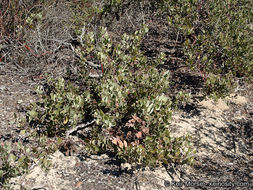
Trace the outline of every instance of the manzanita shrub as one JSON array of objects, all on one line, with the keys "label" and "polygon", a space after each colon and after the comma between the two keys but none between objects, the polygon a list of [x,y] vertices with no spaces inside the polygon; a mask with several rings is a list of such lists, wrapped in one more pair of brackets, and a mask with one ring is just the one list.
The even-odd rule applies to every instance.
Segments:
[{"label": "manzanita shrub", "polygon": [[8,180],[12,177],[22,174],[28,170],[29,165],[31,162],[29,157],[30,153],[31,150],[27,147],[21,144],[20,142],[16,143],[7,142],[3,143],[3,141],[0,145],[0,188],[5,186],[8,185]]},{"label": "manzanita shrub", "polygon": [[[163,19],[167,16],[170,30],[174,30],[175,36],[181,36],[183,40],[182,47],[184,50],[184,62],[192,69],[199,72],[205,82],[203,91],[206,95],[210,95],[216,99],[224,96],[231,92],[235,86],[235,81],[241,78],[252,81],[253,71],[253,39],[252,30],[253,22],[252,1],[248,0],[179,0],[157,0],[153,1],[145,0],[140,0],[139,3],[146,6],[146,9],[154,10],[155,19]],[[99,7],[97,3],[93,3],[93,9],[100,11],[90,11],[97,15],[104,15],[111,14],[119,17],[117,11],[126,12],[133,0],[127,0],[123,1],[117,0],[104,1]],[[78,19],[82,22],[83,19]],[[89,8],[88,10],[93,10]]]},{"label": "manzanita shrub", "polygon": [[[93,115],[97,122],[98,126],[94,128],[89,147],[93,150],[98,151],[112,151],[120,158],[131,163],[136,162],[154,166],[158,164],[168,164],[168,162],[173,162],[184,163],[192,161],[191,155],[192,151],[190,146],[188,137],[172,138],[169,131],[170,118],[173,110],[176,106],[165,94],[169,87],[169,71],[158,71],[157,66],[163,63],[165,57],[163,53],[153,62],[149,62],[140,50],[140,46],[143,35],[148,31],[148,27],[144,26],[141,30],[137,31],[132,35],[123,35],[121,41],[114,46],[105,28],[101,28],[100,32],[97,40],[91,31],[87,34],[83,33],[79,38],[82,45],[86,51],[78,51],[82,60],[82,64],[86,64],[89,55],[93,55],[94,61],[102,63],[104,72],[100,80],[93,80],[92,84],[95,88],[94,94],[97,94],[97,107]],[[185,95],[182,93],[179,98]]]},{"label": "manzanita shrub", "polygon": [[[156,66],[163,63],[165,55],[161,54],[154,62],[150,62],[143,54],[140,50],[140,46],[143,35],[148,31],[148,27],[144,26],[141,30],[137,31],[132,35],[128,35],[124,34],[121,41],[113,45],[110,37],[106,29],[102,27],[96,37],[93,32],[89,32],[82,28],[77,32],[79,41],[83,48],[77,50],[80,60],[80,74],[86,82],[87,87],[84,92],[62,79],[54,80],[49,80],[50,86],[49,91],[45,88],[39,87],[38,89],[41,99],[40,103],[34,104],[28,113],[28,117],[30,124],[44,128],[48,134],[61,134],[68,129],[76,126],[79,122],[84,122],[92,118],[96,120],[96,125],[94,125],[88,137],[84,140],[87,144],[86,148],[91,153],[109,152],[114,153],[116,157],[130,163],[140,163],[151,166],[155,166],[172,162],[181,163],[192,163],[193,159],[193,150],[190,143],[190,137],[172,137],[169,130],[170,121],[173,110],[176,108],[176,101],[172,101],[169,97],[165,95],[168,89],[170,78],[169,71],[159,71]],[[88,77],[87,71],[88,65],[91,61],[101,64],[103,69],[103,75],[99,78],[94,78]],[[181,92],[176,100],[184,98],[185,94]]]},{"label": "manzanita shrub", "polygon": [[54,79],[46,75],[47,79],[47,84],[43,86],[38,86],[36,91],[40,99],[41,100],[37,102],[32,104],[28,113],[27,118],[28,121],[32,127],[36,127],[38,131],[51,137],[56,135],[60,135],[72,126],[76,126],[79,122],[85,119],[85,115],[89,112],[90,104],[89,106],[90,99],[90,95],[88,91],[82,92],[74,85],[69,82],[67,83],[64,78]]},{"label": "manzanita shrub", "polygon": [[248,0],[192,0],[183,0],[179,1],[169,0],[164,0],[160,2],[162,11],[167,11],[168,15],[168,24],[185,36],[184,45],[184,50],[186,58],[186,63],[192,68],[199,71],[202,75],[206,82],[206,93],[215,95],[217,97],[227,94],[233,86],[232,84],[235,77],[247,77],[248,79],[252,79],[253,73],[253,56],[252,51],[253,37],[252,32],[253,14],[252,1]]},{"label": "manzanita shrub", "polygon": [[36,163],[40,165],[43,169],[48,170],[51,165],[51,162],[49,158],[50,154],[54,153],[61,146],[62,140],[61,138],[51,139],[44,135],[38,136],[37,132],[33,130],[29,130],[29,132],[25,130],[21,130],[20,135],[24,137],[26,135],[26,140],[34,143],[30,144],[25,144],[21,140],[17,142],[0,142],[0,189],[11,189],[10,179],[17,176],[21,175],[29,171],[31,165]]}]

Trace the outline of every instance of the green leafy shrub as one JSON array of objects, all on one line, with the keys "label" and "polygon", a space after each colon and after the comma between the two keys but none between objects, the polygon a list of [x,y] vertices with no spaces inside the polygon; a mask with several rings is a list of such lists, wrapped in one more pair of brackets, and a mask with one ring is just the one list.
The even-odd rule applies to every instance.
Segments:
[{"label": "green leafy shrub", "polygon": [[[156,66],[163,63],[164,59],[164,54],[160,55],[155,62],[149,62],[140,50],[141,39],[148,29],[144,26],[140,31],[136,31],[133,35],[123,35],[121,41],[114,46],[106,29],[102,27],[95,40],[94,33],[79,29],[86,32],[80,32],[78,38],[83,48],[76,50],[80,57],[80,74],[83,78],[87,87],[85,92],[81,92],[79,88],[61,78],[56,80],[48,79],[48,88],[39,87],[38,90],[41,100],[39,103],[33,105],[28,113],[29,122],[33,125],[45,129],[46,134],[61,134],[71,127],[75,127],[78,123],[86,121],[93,117],[96,121],[96,125],[92,129],[89,135],[85,140],[88,149],[90,153],[106,152],[112,152],[119,158],[132,163],[139,162],[148,165],[154,166],[162,164],[168,164],[168,162],[189,163],[192,161],[192,149],[189,142],[189,137],[185,137],[175,138],[171,137],[169,130],[169,124],[172,112],[176,107],[176,101],[172,101],[165,95],[169,86],[169,71],[157,71]],[[88,65],[91,61],[102,64],[103,75],[99,78],[90,78],[87,71]],[[177,97],[183,99],[183,93]]]},{"label": "green leafy shrub", "polygon": [[41,132],[50,136],[60,135],[72,126],[76,126],[79,122],[85,119],[86,114],[89,110],[90,105],[89,104],[91,98],[89,92],[85,92],[81,93],[79,89],[69,82],[68,84],[63,78],[55,79],[48,77],[47,84],[44,88],[40,86],[36,89],[41,101],[32,104],[28,113],[28,122],[33,126],[39,127]]},{"label": "green leafy shrub", "polygon": [[29,155],[31,150],[25,146],[24,146],[19,142],[20,143],[16,143],[4,142],[6,143],[1,143],[0,148],[0,187],[6,185],[7,185],[8,181],[11,177],[14,177],[19,175],[27,171],[29,166],[30,160]]},{"label": "green leafy shrub", "polygon": [[233,79],[231,75],[227,75],[223,77],[216,77],[218,76],[211,73],[207,79],[206,78],[205,87],[205,93],[211,97],[215,100],[217,100],[222,96],[226,94],[229,94],[231,88],[234,88],[234,84],[232,82]]},{"label": "green leafy shrub", "polygon": [[97,94],[97,100],[98,106],[93,115],[97,121],[98,127],[93,129],[90,147],[93,151],[113,151],[120,158],[128,162],[139,162],[154,166],[158,164],[166,164],[171,161],[183,163],[191,161],[191,148],[189,145],[188,137],[176,138],[171,137],[169,131],[169,124],[172,112],[176,105],[165,94],[169,88],[169,71],[158,71],[155,67],[163,63],[165,54],[160,55],[155,62],[149,62],[140,50],[140,46],[143,35],[149,30],[144,26],[141,30],[132,35],[128,35],[124,34],[121,41],[114,47],[108,34],[105,28],[101,28],[96,45],[95,44],[94,34],[90,33],[86,35],[80,36],[81,43],[86,51],[79,51],[82,63],[86,65],[87,58],[91,53],[95,57],[94,61],[102,63],[104,70],[101,80],[94,80],[92,84],[95,88],[95,94]]},{"label": "green leafy shrub", "polygon": [[[170,29],[174,31],[175,36],[183,36],[184,62],[191,68],[199,72],[205,82],[204,89],[205,93],[218,98],[227,94],[234,88],[234,83],[237,77],[245,77],[251,81],[253,74],[252,49],[252,45],[253,40],[252,35],[252,3],[248,0],[241,1],[237,0],[233,1],[211,0],[206,1],[202,0],[187,0],[177,1],[173,0],[151,1],[142,0],[137,3],[140,7],[145,4],[145,10],[152,10],[159,21],[158,15],[162,19],[167,16]],[[113,18],[121,17],[134,2],[130,0],[126,1],[113,1],[109,0],[99,4],[98,2],[92,4],[94,9],[99,6],[99,11],[91,11],[98,17],[92,17],[98,19],[92,20],[103,26],[103,16],[109,19],[111,14]],[[220,88],[222,85],[225,89]],[[214,76],[217,79],[213,80]],[[79,19],[80,23],[83,21]],[[95,31],[95,36],[97,35]]]},{"label": "green leafy shrub", "polygon": [[73,2],[69,1],[69,7],[73,14],[72,13],[73,18],[72,19],[73,23],[73,27],[76,33],[78,33],[80,28],[85,24],[83,23],[90,23],[85,27],[90,27],[95,29],[105,24],[104,21],[105,17],[109,15],[117,18],[119,17],[118,13],[124,4],[124,1],[118,0],[106,0],[102,1],[96,0],[80,0],[82,1]]},{"label": "green leafy shrub", "polygon": [[[206,84],[208,93],[212,93],[211,89],[216,92],[213,93],[222,95],[225,91],[229,91],[231,81],[223,81],[228,79],[232,80],[236,77],[247,77],[251,79],[253,75],[252,46],[253,41],[252,34],[252,28],[249,27],[252,25],[252,2],[247,0],[240,1],[238,0],[231,1],[215,0],[201,1],[195,0],[169,1],[165,0],[161,2],[162,10],[166,10],[168,14],[168,23],[185,36],[184,49],[186,57],[186,62],[190,67],[199,71],[206,80],[209,76],[212,78],[216,76],[217,80],[209,79]],[[218,86],[228,89],[224,90]],[[232,78],[228,76],[233,76]]]},{"label": "green leafy shrub", "polygon": [[94,0],[84,0],[82,1],[74,2],[70,2],[69,5],[69,7],[72,12],[73,29],[77,32],[79,28],[83,26],[83,23],[87,23],[87,22],[91,23],[95,25],[97,21],[98,22],[99,22],[98,17],[102,12],[103,10],[103,2]]},{"label": "green leafy shrub", "polygon": [[27,131],[23,129],[20,134],[22,136],[26,135],[26,139],[33,144],[25,144],[20,141],[15,143],[9,142],[2,142],[0,145],[0,188],[3,187],[9,189],[10,185],[9,182],[10,178],[18,176],[23,174],[29,171],[30,166],[35,162],[39,164],[43,169],[48,170],[51,165],[51,161],[49,160],[49,156],[57,150],[61,146],[62,140],[61,138],[51,139],[44,135],[38,135],[37,131],[31,130]]}]

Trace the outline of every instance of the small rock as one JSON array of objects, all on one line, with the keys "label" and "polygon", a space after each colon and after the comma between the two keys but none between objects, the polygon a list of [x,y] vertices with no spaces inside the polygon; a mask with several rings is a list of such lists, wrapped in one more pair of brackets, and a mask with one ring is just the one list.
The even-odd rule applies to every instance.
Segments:
[{"label": "small rock", "polygon": [[0,91],[4,91],[8,89],[4,86],[0,86]]},{"label": "small rock", "polygon": [[132,167],[131,164],[127,163],[121,163],[121,169],[124,170],[131,170]]},{"label": "small rock", "polygon": [[23,103],[23,100],[18,100],[17,103],[19,104]]}]

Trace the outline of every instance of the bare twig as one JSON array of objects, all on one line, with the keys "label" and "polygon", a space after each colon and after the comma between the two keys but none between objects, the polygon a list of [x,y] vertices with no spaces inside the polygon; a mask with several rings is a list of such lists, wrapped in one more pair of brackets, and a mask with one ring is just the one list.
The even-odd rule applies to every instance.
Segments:
[{"label": "bare twig", "polygon": [[94,124],[96,121],[95,119],[90,122],[84,123],[86,124],[83,123],[76,126],[75,128],[71,129],[66,132],[66,137],[67,137],[75,132],[76,132],[85,128],[89,126],[90,125]]}]

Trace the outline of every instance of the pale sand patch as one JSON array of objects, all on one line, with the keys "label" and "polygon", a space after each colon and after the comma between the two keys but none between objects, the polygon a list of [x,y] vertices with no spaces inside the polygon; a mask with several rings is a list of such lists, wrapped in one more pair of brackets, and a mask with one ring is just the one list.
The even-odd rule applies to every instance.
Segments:
[{"label": "pale sand patch", "polygon": [[[181,175],[175,173],[171,175],[173,176],[168,175],[168,172],[164,169],[166,168],[158,168],[153,171],[152,171],[147,168],[142,174],[142,176],[138,179],[141,181],[140,188],[142,190],[154,190],[159,189],[164,190],[168,190],[173,189],[169,186],[171,186],[171,182],[176,181],[180,181],[180,177],[176,175]],[[155,183],[155,187],[154,185]]]},{"label": "pale sand patch", "polygon": [[210,99],[204,100],[198,103],[200,112],[199,114],[191,117],[182,117],[182,113],[179,113],[173,116],[173,118],[170,128],[172,126],[173,130],[172,136],[177,137],[189,135],[198,138],[198,143],[203,145],[205,145],[201,147],[208,147],[206,148],[202,148],[198,149],[197,154],[200,155],[207,155],[210,150],[216,150],[223,151],[227,150],[227,143],[226,134],[222,133],[222,129],[228,128],[226,121],[222,115],[223,112],[229,109],[227,102],[231,102],[235,104],[244,104],[248,102],[248,99],[242,96],[232,94],[231,96],[226,98],[223,100],[220,99],[216,102]]},{"label": "pale sand patch", "polygon": [[57,151],[51,156],[52,166],[48,172],[45,171],[39,166],[34,167],[29,173],[29,174],[21,176],[14,178],[11,179],[11,183],[14,184],[12,188],[15,190],[18,190],[22,188],[20,187],[24,187],[28,189],[36,189],[43,188],[52,190],[56,190],[63,189],[66,187],[68,187],[70,182],[62,179],[62,175],[65,173],[68,173],[68,175],[75,175],[74,168],[75,164],[76,164],[78,159],[76,157],[70,156],[67,157],[63,155],[60,151]]},{"label": "pale sand patch", "polygon": [[206,99],[208,100],[204,100],[199,103],[202,106],[208,109],[213,110],[217,112],[222,112],[229,109],[229,108],[226,102],[225,101],[220,99],[216,102],[210,99]]},{"label": "pale sand patch", "polygon": [[245,97],[240,95],[232,94],[230,96],[226,98],[226,100],[231,101],[236,104],[246,104],[249,100]]}]

